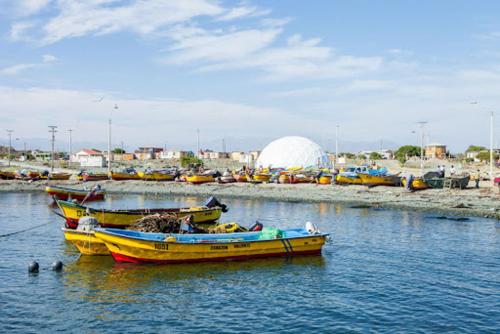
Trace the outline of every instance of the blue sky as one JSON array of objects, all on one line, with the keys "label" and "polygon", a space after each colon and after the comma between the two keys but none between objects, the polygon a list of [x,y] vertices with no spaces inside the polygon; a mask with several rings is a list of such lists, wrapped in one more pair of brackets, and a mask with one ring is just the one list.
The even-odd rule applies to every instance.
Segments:
[{"label": "blue sky", "polygon": [[301,135],[309,137],[328,149],[333,149],[336,124],[340,126],[341,149],[358,150],[384,146],[418,143],[417,121],[427,120],[426,141],[448,144],[452,151],[463,151],[470,143],[488,145],[489,112],[500,108],[500,1],[286,1],[136,0],[1,0],[0,21],[0,112],[3,128],[13,129],[16,137],[32,146],[43,146],[48,138],[47,125],[59,125],[58,145],[63,149],[67,141],[67,129],[74,128],[74,141],[82,145],[106,146],[106,121],[116,103],[119,109],[113,113],[113,142],[117,145],[123,141],[128,149],[149,144],[194,150],[196,143],[196,128],[200,129],[203,147],[218,149],[224,137],[230,150],[260,148],[268,141],[284,135]]}]

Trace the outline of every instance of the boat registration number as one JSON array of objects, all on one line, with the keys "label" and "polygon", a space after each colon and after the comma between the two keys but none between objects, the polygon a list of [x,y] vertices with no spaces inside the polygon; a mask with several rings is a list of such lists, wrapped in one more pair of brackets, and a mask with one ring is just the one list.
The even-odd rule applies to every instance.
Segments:
[{"label": "boat registration number", "polygon": [[169,245],[168,244],[160,243],[155,243],[155,250],[167,250],[169,249]]},{"label": "boat registration number", "polygon": [[88,216],[88,213],[86,211],[82,210],[76,210],[76,213],[77,217],[81,217]]}]

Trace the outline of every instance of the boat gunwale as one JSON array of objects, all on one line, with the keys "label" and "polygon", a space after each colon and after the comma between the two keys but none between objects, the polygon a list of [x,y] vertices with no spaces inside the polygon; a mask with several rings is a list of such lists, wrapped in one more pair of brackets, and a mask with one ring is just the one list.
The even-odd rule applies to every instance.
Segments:
[{"label": "boat gunwale", "polygon": [[[108,228],[98,228],[94,232],[103,234],[126,239],[130,239],[150,242],[155,243],[161,243],[191,245],[214,245],[229,244],[246,243],[265,242],[285,240],[294,240],[317,237],[323,237],[325,238],[331,234],[327,233],[323,233],[288,237],[273,239],[242,240],[230,240],[228,237],[228,241],[219,241],[217,242],[208,240],[203,242],[181,241],[166,241],[166,238],[170,236],[174,237],[179,234],[175,233],[171,234],[163,233],[154,233],[157,234],[161,234],[165,235],[165,239],[161,240],[153,240],[141,237],[132,236],[116,233]],[[197,236],[201,236],[205,235],[214,236],[214,234],[194,234]],[[259,232],[243,232],[246,233],[261,233]],[[230,234],[239,234],[237,233],[227,233]],[[181,234],[184,236],[185,234]]]}]

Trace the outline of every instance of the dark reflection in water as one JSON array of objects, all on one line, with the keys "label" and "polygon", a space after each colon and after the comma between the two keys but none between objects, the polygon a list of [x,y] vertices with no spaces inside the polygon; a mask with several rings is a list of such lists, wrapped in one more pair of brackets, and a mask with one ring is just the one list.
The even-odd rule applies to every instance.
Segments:
[{"label": "dark reflection in water", "polygon": [[[176,333],[205,332],[223,333],[322,332],[452,332],[469,333],[498,331],[500,315],[498,305],[500,287],[499,226],[497,221],[475,218],[468,221],[441,220],[434,214],[362,208],[357,209],[328,203],[289,203],[252,200],[224,200],[231,208],[222,221],[236,221],[250,226],[256,219],[269,226],[288,227],[303,226],[306,221],[313,221],[322,230],[332,234],[332,243],[326,245],[322,256],[264,259],[251,261],[162,266],[115,263],[110,257],[82,257],[71,245],[66,243],[60,230],[63,221],[53,214],[47,205],[50,201],[44,194],[0,194],[0,235],[47,222],[53,223],[26,233],[0,239],[0,320],[2,331],[27,332],[81,331],[86,332],[163,332]],[[112,196],[104,202],[90,204],[96,207],[116,208],[182,206],[201,205],[205,198],[150,196]],[[38,275],[27,275],[27,263],[33,259],[40,261],[41,270]],[[58,258],[66,264],[64,273],[58,274],[49,270],[50,263]]]}]

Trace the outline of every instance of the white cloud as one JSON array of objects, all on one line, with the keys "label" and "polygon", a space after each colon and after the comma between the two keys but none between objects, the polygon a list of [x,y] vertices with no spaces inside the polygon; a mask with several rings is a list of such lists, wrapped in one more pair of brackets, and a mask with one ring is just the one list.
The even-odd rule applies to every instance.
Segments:
[{"label": "white cloud", "polygon": [[44,67],[58,60],[55,56],[48,54],[46,54],[42,56],[42,61],[38,63],[24,63],[12,65],[4,68],[0,69],[0,74],[3,75],[8,75],[10,76],[19,74],[27,70]]},{"label": "white cloud", "polygon": [[217,18],[218,21],[228,21],[248,17],[255,17],[269,15],[272,11],[268,9],[258,9],[257,7],[239,6],[241,7],[236,7],[228,10],[225,14]]}]

